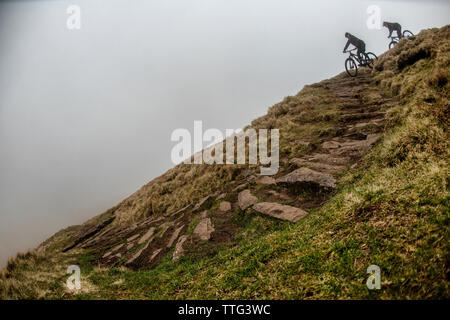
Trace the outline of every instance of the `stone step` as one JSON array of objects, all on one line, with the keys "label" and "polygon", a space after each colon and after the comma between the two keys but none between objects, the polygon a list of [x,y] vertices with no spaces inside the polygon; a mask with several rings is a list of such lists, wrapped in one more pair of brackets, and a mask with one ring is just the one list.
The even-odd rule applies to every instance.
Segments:
[{"label": "stone step", "polygon": [[344,122],[361,120],[368,119],[382,118],[385,116],[385,112],[383,112],[379,111],[379,112],[356,113],[349,114],[345,114],[340,116],[340,121],[344,121]]},{"label": "stone step", "polygon": [[344,167],[346,166],[338,165],[332,165],[324,163],[318,162],[307,161],[307,160],[299,158],[295,158],[290,161],[290,162],[298,166],[299,167],[303,167],[305,166],[311,169],[316,170],[320,172],[330,173],[330,174],[339,172],[346,168]]},{"label": "stone step", "polygon": [[277,183],[289,185],[299,184],[310,185],[315,185],[322,188],[332,189],[336,187],[336,179],[332,175],[325,173],[318,172],[314,170],[304,167],[296,170],[278,179],[277,178]]},{"label": "stone step", "polygon": [[339,165],[344,166],[349,164],[350,160],[349,158],[345,157],[338,157],[323,153],[317,153],[310,156],[305,157],[306,162],[307,161],[314,162],[319,162],[328,164],[333,165]]},{"label": "stone step", "polygon": [[267,215],[275,218],[291,222],[297,222],[309,213],[305,211],[296,207],[294,207],[277,203],[266,202],[262,202],[254,205],[252,209],[261,214]]},{"label": "stone step", "polygon": [[377,140],[380,135],[378,134],[369,134],[365,140],[349,140],[341,142],[335,140],[327,141],[322,144],[322,148],[334,155],[355,155],[355,153],[360,154],[363,152],[368,150]]}]

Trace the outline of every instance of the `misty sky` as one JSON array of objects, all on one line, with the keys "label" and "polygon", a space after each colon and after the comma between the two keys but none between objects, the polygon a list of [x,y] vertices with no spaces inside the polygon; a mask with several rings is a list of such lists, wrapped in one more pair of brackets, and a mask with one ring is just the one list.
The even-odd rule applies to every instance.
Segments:
[{"label": "misty sky", "polygon": [[[366,27],[367,7],[374,3],[381,7],[383,20],[398,22],[411,31],[417,32],[424,28],[445,26],[450,20],[450,1],[274,0],[166,0],[0,1],[0,265],[4,264],[8,256],[35,246],[63,227],[81,223],[111,207],[152,179],[171,167],[170,152],[175,143],[170,141],[171,132],[178,127],[192,130],[194,120],[202,120],[205,128],[234,129],[245,126],[285,96],[296,94],[303,86],[343,72],[345,55],[341,52],[346,42],[344,34],[347,30],[366,41],[367,50],[380,54],[388,48],[387,30],[370,30]],[[72,3],[81,7],[82,30],[70,31],[66,28],[67,8]]]}]

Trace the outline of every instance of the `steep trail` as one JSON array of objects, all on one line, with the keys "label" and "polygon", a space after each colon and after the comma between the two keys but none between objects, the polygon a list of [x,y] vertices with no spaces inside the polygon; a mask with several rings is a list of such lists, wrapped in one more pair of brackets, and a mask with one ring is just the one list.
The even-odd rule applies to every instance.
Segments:
[{"label": "steep trail", "polygon": [[233,181],[218,192],[209,195],[198,203],[194,203],[174,212],[167,212],[163,215],[152,215],[126,226],[109,225],[110,217],[92,232],[92,227],[80,232],[67,246],[64,251],[77,247],[90,250],[95,256],[96,263],[109,266],[117,266],[124,265],[134,269],[154,267],[169,253],[174,261],[182,256],[194,252],[205,254],[212,254],[216,246],[232,243],[235,236],[242,231],[232,218],[236,212],[249,212],[253,214],[260,214],[268,219],[274,218],[295,223],[308,214],[309,210],[322,206],[331,196],[339,181],[340,176],[347,170],[358,166],[358,160],[365,155],[376,142],[384,128],[386,111],[398,102],[392,98],[384,96],[375,83],[371,71],[363,69],[357,78],[351,78],[342,73],[334,78],[309,86],[312,90],[319,90],[332,99],[337,107],[331,121],[333,125],[325,130],[322,137],[311,137],[292,142],[306,147],[300,156],[280,159],[283,165],[275,177],[260,177],[251,170]]}]

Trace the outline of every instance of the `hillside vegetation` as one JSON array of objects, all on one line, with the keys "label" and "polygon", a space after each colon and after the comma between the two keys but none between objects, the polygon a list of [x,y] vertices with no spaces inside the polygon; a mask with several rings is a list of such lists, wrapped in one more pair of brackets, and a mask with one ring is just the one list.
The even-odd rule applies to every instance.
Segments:
[{"label": "hillside vegetation", "polygon": [[[179,165],[148,184],[113,208],[80,226],[73,226],[59,232],[35,250],[12,258],[0,275],[0,297],[4,299],[256,299],[449,299],[449,181],[449,125],[450,25],[440,29],[425,30],[412,39],[404,40],[380,57],[373,70],[363,69],[356,79],[343,74],[310,86],[270,108],[267,115],[253,121],[251,128],[279,128],[281,169],[274,178],[260,179],[257,166],[231,165]],[[74,293],[65,288],[66,268],[71,264],[80,265],[82,274],[82,289]],[[381,267],[381,290],[368,290],[366,270],[370,264]]]}]

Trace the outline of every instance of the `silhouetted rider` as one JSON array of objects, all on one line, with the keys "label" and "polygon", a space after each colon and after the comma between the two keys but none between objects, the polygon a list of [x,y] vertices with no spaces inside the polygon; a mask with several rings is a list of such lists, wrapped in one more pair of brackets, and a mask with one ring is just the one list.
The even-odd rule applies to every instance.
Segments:
[{"label": "silhouetted rider", "polygon": [[398,38],[402,39],[402,28],[400,24],[398,23],[383,22],[383,26],[389,29],[389,34],[388,38],[391,38],[394,31],[398,32],[397,33]]},{"label": "silhouetted rider", "polygon": [[364,61],[364,56],[366,48],[365,42],[358,38],[354,36],[347,32],[345,35],[345,36],[348,40],[346,45],[343,51],[345,53],[350,45],[352,45],[356,47],[357,49],[357,54],[361,62]]}]

